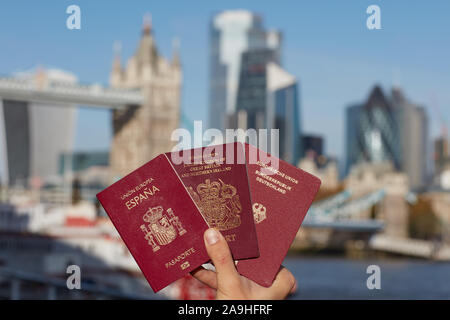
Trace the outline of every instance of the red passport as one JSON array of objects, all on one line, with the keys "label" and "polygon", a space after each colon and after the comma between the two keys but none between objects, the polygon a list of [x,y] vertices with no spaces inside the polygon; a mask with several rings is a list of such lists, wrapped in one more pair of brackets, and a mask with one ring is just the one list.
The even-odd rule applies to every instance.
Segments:
[{"label": "red passport", "polygon": [[178,279],[182,277],[209,260],[203,241],[203,233],[209,227],[165,155],[160,155],[99,193],[97,197],[115,226],[153,290],[156,292]]},{"label": "red passport", "polygon": [[[239,273],[261,285],[267,287],[271,285],[283,261],[314,198],[320,187],[321,181],[312,175],[264,152],[246,143],[245,147],[250,189],[253,205],[253,211],[259,245],[260,257],[256,259],[238,261],[237,266]],[[265,161],[268,156],[278,162],[278,167]]]},{"label": "red passport", "polygon": [[209,226],[214,227],[221,231],[228,243],[234,259],[236,260],[259,257],[259,253],[257,237],[253,219],[252,206],[247,175],[243,145],[238,143],[225,144],[180,151],[166,154],[171,161],[176,171],[199,208]]}]

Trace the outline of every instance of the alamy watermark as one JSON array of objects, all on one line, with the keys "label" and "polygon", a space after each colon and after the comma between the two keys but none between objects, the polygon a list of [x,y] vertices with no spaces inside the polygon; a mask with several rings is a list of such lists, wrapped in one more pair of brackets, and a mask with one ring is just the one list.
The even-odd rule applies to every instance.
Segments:
[{"label": "alamy watermark", "polygon": [[[253,164],[258,164],[262,167],[261,172],[268,175],[276,174],[279,168],[279,129],[249,129],[245,130],[241,129],[225,129],[225,136],[222,131],[214,128],[203,130],[202,121],[194,121],[194,126],[193,135],[187,129],[179,128],[173,131],[171,135],[171,140],[178,142],[171,151],[171,159],[173,163],[177,165],[182,164],[188,165],[193,164],[200,164],[204,162],[220,164],[242,164],[246,163],[245,150],[239,151],[235,154],[234,142],[247,143],[258,148],[249,148],[248,163]],[[194,149],[194,155],[192,156],[191,152],[185,152],[190,149]],[[268,148],[269,142],[270,140],[270,148]]]},{"label": "alamy watermark", "polygon": [[66,273],[69,274],[69,275],[66,281],[66,285],[69,290],[77,289],[81,289],[81,268],[77,265],[69,265],[66,270]]},{"label": "alamy watermark", "polygon": [[[71,5],[67,7],[66,12],[69,15],[66,20],[66,27],[70,30],[75,30],[73,29],[80,30],[81,28],[81,8],[77,5]],[[366,20],[366,27],[370,30],[377,30],[381,29],[381,10],[379,6],[374,4],[367,7],[366,13],[370,15]]]},{"label": "alamy watermark", "polygon": [[381,29],[381,10],[379,6],[377,5],[371,5],[366,9],[366,13],[371,15],[367,18],[366,23],[366,25],[369,30],[374,30],[374,29],[378,30]]},{"label": "alamy watermark", "polygon": [[367,278],[366,285],[369,290],[379,289],[378,290],[382,289],[381,288],[381,268],[377,265],[369,265],[366,270],[366,273],[371,275]]},{"label": "alamy watermark", "polygon": [[77,5],[71,5],[67,7],[66,12],[69,15],[66,20],[66,25],[67,29],[71,30],[75,29],[80,30],[81,28],[81,10],[79,6]]}]

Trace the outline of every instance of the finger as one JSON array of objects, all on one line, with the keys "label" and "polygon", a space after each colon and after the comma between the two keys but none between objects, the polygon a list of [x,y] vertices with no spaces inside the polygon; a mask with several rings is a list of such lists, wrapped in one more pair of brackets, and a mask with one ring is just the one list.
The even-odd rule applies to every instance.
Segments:
[{"label": "finger", "polygon": [[297,292],[298,288],[298,282],[295,278],[294,284],[292,288],[289,293],[289,294],[293,294]]},{"label": "finger", "polygon": [[284,298],[293,290],[296,282],[295,278],[289,270],[282,266],[277,274],[275,279],[271,287],[273,294],[275,297]]},{"label": "finger", "polygon": [[217,276],[215,272],[210,270],[205,269],[204,267],[200,266],[200,267],[192,271],[191,274],[192,276],[204,284],[214,289],[217,289]]},{"label": "finger", "polygon": [[238,279],[238,274],[235,267],[234,261],[231,254],[228,244],[225,239],[218,230],[211,228],[206,230],[204,236],[205,245],[207,252],[213,263],[215,267],[218,281],[219,282],[223,281],[228,282],[232,280]]}]

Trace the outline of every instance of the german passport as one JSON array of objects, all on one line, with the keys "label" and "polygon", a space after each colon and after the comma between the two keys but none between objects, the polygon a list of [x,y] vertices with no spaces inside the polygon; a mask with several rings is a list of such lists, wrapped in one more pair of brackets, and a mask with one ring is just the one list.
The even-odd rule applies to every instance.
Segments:
[{"label": "german passport", "polygon": [[115,226],[153,290],[157,292],[172,282],[180,278],[209,260],[203,241],[203,233],[209,227],[166,156],[162,154],[126,176],[98,194],[97,197]]},{"label": "german passport", "polygon": [[249,187],[243,145],[236,142],[227,144],[180,151],[166,154],[171,161],[176,171],[209,225],[219,230],[224,236],[228,243],[234,259],[238,260],[258,257],[259,253],[255,227],[253,220],[252,205]]},{"label": "german passport", "polygon": [[239,261],[237,267],[239,273],[263,286],[267,287],[271,285],[290,247],[306,214],[320,187],[321,181],[316,177],[281,160],[247,143],[245,147],[250,191],[253,203],[252,205],[258,240],[260,254],[259,258]]}]

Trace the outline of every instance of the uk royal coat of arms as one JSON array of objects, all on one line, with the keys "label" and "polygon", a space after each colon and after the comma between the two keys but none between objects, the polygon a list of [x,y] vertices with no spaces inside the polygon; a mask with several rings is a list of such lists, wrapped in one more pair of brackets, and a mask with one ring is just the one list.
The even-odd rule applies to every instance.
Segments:
[{"label": "uk royal coat of arms", "polygon": [[237,190],[234,186],[225,183],[220,179],[217,181],[211,181],[210,179],[206,179],[204,183],[198,184],[195,191],[193,187],[189,187],[188,190],[210,227],[214,227],[220,230],[228,230],[240,226],[241,222],[240,214],[242,211],[242,207]]},{"label": "uk royal coat of arms", "polygon": [[143,221],[147,223],[140,226],[140,228],[144,233],[149,245],[151,246],[154,252],[158,251],[160,247],[171,243],[177,236],[181,236],[187,232],[183,227],[178,217],[174,215],[173,210],[169,207],[165,213],[162,206],[156,206],[158,207],[149,208],[143,216]]}]

